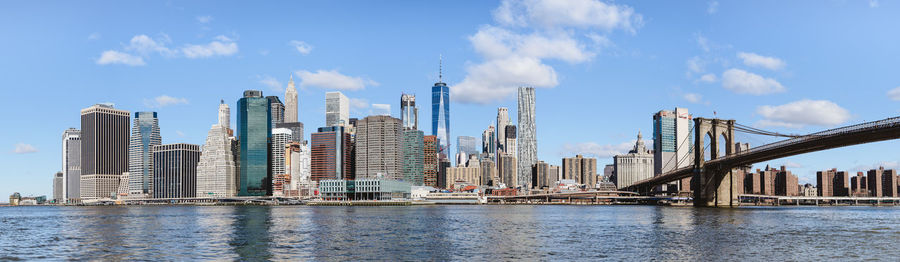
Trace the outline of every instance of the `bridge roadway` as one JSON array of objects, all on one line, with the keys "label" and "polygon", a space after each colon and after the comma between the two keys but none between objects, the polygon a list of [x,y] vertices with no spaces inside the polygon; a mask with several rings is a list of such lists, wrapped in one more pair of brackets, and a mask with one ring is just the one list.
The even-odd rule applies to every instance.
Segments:
[{"label": "bridge roadway", "polygon": [[[900,138],[900,116],[881,120],[832,129],[755,147],[745,151],[706,161],[703,167],[725,170],[740,166],[791,156],[836,148]],[[627,188],[633,192],[643,188],[650,188],[654,186],[694,176],[694,169],[693,165],[676,169],[655,177],[639,181]]]}]

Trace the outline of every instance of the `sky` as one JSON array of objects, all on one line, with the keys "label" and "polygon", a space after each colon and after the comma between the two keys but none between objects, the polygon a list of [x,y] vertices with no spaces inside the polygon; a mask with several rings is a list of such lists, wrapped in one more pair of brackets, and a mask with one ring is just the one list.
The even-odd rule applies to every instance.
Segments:
[{"label": "sky", "polygon": [[[324,124],[324,92],[340,91],[351,98],[351,118],[384,113],[399,117],[400,93],[417,94],[421,130],[431,134],[430,88],[438,79],[439,58],[443,57],[443,79],[451,88],[451,136],[478,136],[496,120],[497,107],[508,107],[512,121],[517,124],[515,87],[535,86],[538,158],[555,165],[564,157],[582,154],[599,158],[599,164],[611,164],[613,155],[628,152],[640,131],[649,146],[652,142],[652,115],[660,110],[689,109],[693,116],[733,119],[742,124],[782,133],[801,134],[897,116],[900,111],[900,18],[900,3],[887,1],[650,1],[530,0],[525,1],[267,1],[250,3],[233,1],[80,1],[4,1],[0,6],[0,79],[5,103],[0,103],[0,194],[52,195],[52,175],[61,169],[61,135],[68,127],[80,127],[80,109],[107,101],[126,111],[158,111],[163,143],[203,143],[210,126],[216,122],[217,105],[222,99],[233,108],[244,90],[255,89],[281,97],[291,74],[299,91],[299,119],[306,125],[305,137]],[[757,164],[753,168],[785,165],[805,183],[815,183],[815,171],[834,168],[856,172],[879,166],[898,168],[898,141],[888,141],[801,155]],[[781,139],[740,134],[735,138],[754,147]]]}]

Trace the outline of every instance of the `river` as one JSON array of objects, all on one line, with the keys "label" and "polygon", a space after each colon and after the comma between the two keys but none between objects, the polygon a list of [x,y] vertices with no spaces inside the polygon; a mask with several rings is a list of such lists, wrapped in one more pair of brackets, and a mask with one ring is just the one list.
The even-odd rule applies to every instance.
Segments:
[{"label": "river", "polygon": [[686,260],[773,261],[796,260],[851,260],[870,259],[896,261],[900,256],[900,207],[786,207],[710,208],[640,206],[503,206],[499,205],[451,206],[377,207],[237,206],[26,207],[0,207],[0,260],[217,260],[353,260],[430,261],[537,260]]}]

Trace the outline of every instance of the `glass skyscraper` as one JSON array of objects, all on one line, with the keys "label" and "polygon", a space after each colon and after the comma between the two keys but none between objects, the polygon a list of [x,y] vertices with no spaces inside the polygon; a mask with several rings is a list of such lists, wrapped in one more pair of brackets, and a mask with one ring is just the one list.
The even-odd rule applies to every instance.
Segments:
[{"label": "glass skyscraper", "polygon": [[153,162],[152,147],[161,144],[160,128],[158,123],[157,112],[135,112],[134,115],[132,131],[129,146],[129,170],[128,193],[130,197],[151,197],[153,188],[152,179],[154,173],[153,168]]},{"label": "glass skyscraper", "polygon": [[[688,166],[693,164],[693,136],[691,132],[693,125],[692,117],[686,108],[677,108],[673,111],[665,110],[660,111],[653,116],[654,175],[659,175],[678,168]],[[690,177],[679,181],[680,185],[679,190],[685,191],[689,190]],[[673,191],[673,189],[663,186],[661,190]]]},{"label": "glass skyscraper", "polygon": [[238,196],[260,196],[271,195],[271,176],[269,172],[269,165],[268,144],[271,138],[271,123],[270,100],[262,96],[262,92],[257,90],[248,90],[244,92],[244,97],[237,101],[237,131],[240,155],[239,159],[240,181]]},{"label": "glass skyscraper", "polygon": [[439,152],[445,155],[449,155],[450,124],[449,111],[449,88],[445,83],[438,81],[432,88],[432,135],[438,136],[439,144]]}]

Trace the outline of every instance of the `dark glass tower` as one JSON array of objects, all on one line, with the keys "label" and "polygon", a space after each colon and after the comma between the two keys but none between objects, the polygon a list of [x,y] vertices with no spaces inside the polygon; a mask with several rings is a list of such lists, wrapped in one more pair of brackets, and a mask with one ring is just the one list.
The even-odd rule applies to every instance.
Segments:
[{"label": "dark glass tower", "polygon": [[237,101],[237,136],[239,143],[240,183],[238,196],[260,196],[271,195],[271,175],[269,171],[269,144],[271,137],[271,115],[270,100],[262,96],[262,92],[257,90],[248,90],[244,92],[244,97]]}]

